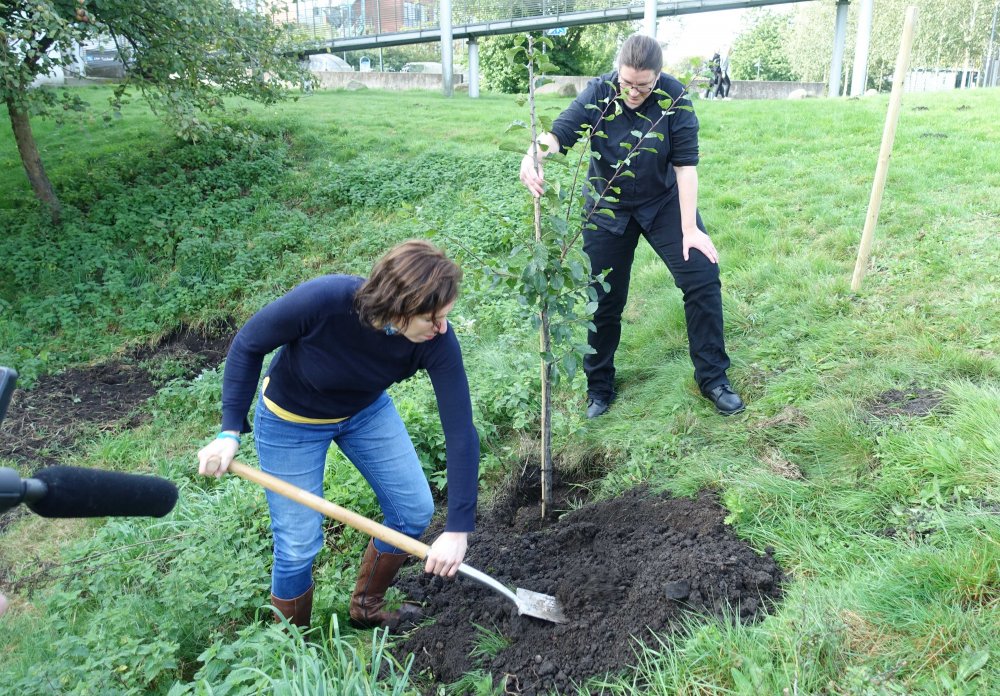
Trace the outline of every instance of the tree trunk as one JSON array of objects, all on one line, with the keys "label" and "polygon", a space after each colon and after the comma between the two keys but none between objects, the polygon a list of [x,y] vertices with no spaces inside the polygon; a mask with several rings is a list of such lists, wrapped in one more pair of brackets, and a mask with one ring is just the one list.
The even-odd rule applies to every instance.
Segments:
[{"label": "tree trunk", "polygon": [[[542,413],[541,428],[541,460],[542,518],[546,520],[554,511],[554,471],[552,455],[551,419],[552,413],[551,394],[553,378],[553,366],[544,356],[541,360],[541,409]],[[540,347],[544,355],[548,354],[551,348],[548,307],[541,310]]]},{"label": "tree trunk", "polygon": [[54,225],[59,225],[61,212],[61,205],[44,168],[31,128],[29,115],[27,110],[18,108],[10,96],[6,101],[13,131],[21,159],[31,186],[36,196],[47,208]]}]

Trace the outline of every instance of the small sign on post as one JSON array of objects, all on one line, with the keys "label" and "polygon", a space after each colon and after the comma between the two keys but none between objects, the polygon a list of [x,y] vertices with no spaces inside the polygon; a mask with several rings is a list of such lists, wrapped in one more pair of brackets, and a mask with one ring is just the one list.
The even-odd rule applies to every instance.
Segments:
[{"label": "small sign on post", "polygon": [[566,36],[568,29],[568,27],[561,27],[548,29],[544,33],[548,36]]}]

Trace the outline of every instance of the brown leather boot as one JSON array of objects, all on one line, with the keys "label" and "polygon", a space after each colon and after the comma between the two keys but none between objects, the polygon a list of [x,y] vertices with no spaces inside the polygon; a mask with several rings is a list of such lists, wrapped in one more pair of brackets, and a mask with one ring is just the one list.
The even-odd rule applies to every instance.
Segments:
[{"label": "brown leather boot", "polygon": [[[310,624],[314,586],[312,584],[303,594],[296,598],[287,600],[278,598],[272,594],[271,603],[289,622],[303,629],[308,629]],[[276,614],[275,621],[280,623],[280,619]]]},{"label": "brown leather boot", "polygon": [[394,629],[405,623],[416,623],[422,616],[420,609],[414,605],[404,604],[398,611],[384,611],[384,598],[386,591],[409,555],[405,553],[383,553],[378,551],[374,545],[374,541],[370,541],[364,553],[355,589],[350,602],[350,621],[353,626],[361,628],[385,627]]}]

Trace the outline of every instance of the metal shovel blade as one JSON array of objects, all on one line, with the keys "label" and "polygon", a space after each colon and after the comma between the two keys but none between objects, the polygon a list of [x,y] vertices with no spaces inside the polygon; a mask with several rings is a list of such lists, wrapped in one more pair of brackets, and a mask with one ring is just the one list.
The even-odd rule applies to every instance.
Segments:
[{"label": "metal shovel blade", "polygon": [[527,615],[557,623],[568,623],[562,608],[556,597],[528,590],[516,588],[516,601],[519,614]]},{"label": "metal shovel blade", "polygon": [[568,623],[562,607],[554,596],[517,588],[516,593],[512,592],[505,586],[490,576],[466,564],[462,564],[459,568],[459,573],[476,581],[498,592],[514,602],[517,607],[519,615],[526,615],[556,623]]}]

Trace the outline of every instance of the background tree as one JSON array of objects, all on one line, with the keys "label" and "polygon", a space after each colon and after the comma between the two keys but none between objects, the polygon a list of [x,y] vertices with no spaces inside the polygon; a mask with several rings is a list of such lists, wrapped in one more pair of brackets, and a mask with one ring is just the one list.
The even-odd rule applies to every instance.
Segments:
[{"label": "background tree", "polygon": [[[911,64],[914,68],[945,69],[965,68],[967,57],[971,68],[980,70],[988,41],[993,7],[997,1],[977,0],[876,0],[870,48],[868,79],[866,87],[887,88],[897,57],[905,7],[912,5],[918,6],[918,24],[912,51]],[[836,0],[797,5],[784,34],[783,40],[794,75],[804,81],[827,81],[832,52]],[[857,20],[857,2],[849,6],[847,40],[845,46],[843,83],[845,90],[852,71]]]},{"label": "background tree", "polygon": [[[635,31],[635,22],[612,23],[568,28],[565,36],[546,37],[546,41],[551,41],[551,48],[546,47],[546,57],[558,74],[571,75],[597,76],[611,69],[619,47],[626,37]],[[498,35],[481,39],[480,55],[484,89],[491,91],[522,94],[528,91],[527,74],[520,65],[512,65],[508,58],[510,50],[521,45],[524,36],[517,34]]]},{"label": "background tree", "polygon": [[776,14],[767,10],[754,10],[749,14],[747,27],[734,41],[731,53],[731,63],[730,74],[733,79],[742,80],[791,80],[795,79],[783,41],[787,31],[789,20],[787,16]]},{"label": "background tree", "polygon": [[227,0],[0,0],[0,52],[0,93],[7,107],[19,152],[33,190],[57,224],[60,213],[59,200],[45,172],[31,129],[30,116],[59,116],[88,106],[78,97],[64,91],[32,86],[36,79],[73,62],[80,43],[92,37],[107,37],[116,47],[125,65],[125,78],[113,93],[112,106],[116,114],[134,87],[147,100],[155,111],[169,121],[181,138],[196,139],[211,129],[204,116],[225,110],[224,96],[236,95],[269,104],[287,96],[289,85],[301,81],[302,73],[293,57],[281,55],[286,48],[283,31],[266,15],[240,9]]},{"label": "background tree", "polygon": [[15,139],[28,179],[37,198],[47,206],[54,222],[59,222],[60,205],[46,173],[30,125],[30,113],[44,115],[82,107],[78,97],[45,89],[31,89],[37,78],[54,73],[74,60],[75,45],[87,35],[88,15],[83,7],[71,2],[14,2],[0,0],[0,93],[7,108]]}]

